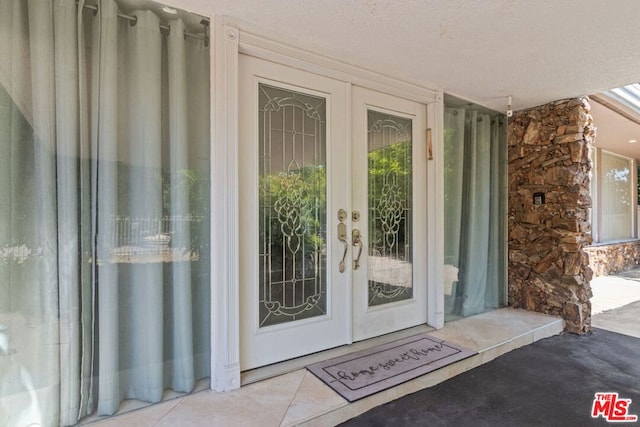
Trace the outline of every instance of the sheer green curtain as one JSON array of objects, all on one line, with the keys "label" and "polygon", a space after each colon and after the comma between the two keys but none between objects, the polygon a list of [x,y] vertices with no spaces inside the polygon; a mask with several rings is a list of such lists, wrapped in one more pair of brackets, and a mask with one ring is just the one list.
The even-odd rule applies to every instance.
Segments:
[{"label": "sheer green curtain", "polygon": [[480,112],[472,108],[445,108],[445,262],[443,271],[445,292],[445,311],[449,318],[472,315],[500,306],[504,295],[504,258],[505,254],[504,231],[504,222],[506,126],[501,116]]},{"label": "sheer green curtain", "polygon": [[[202,39],[184,37],[185,31],[196,32],[181,14],[171,19],[151,10],[121,9],[115,0],[86,1],[64,0],[3,0],[0,4],[0,425],[69,425],[95,410],[100,416],[115,413],[125,397],[158,403],[166,389],[190,393],[198,379],[209,377],[209,100],[209,48]],[[134,20],[120,19],[118,12],[134,16]]]}]

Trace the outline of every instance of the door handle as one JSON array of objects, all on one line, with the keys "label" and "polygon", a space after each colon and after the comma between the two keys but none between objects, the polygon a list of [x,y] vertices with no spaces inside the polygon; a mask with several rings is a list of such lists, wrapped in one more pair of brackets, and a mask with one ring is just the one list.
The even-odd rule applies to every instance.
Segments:
[{"label": "door handle", "polygon": [[353,269],[358,270],[360,266],[360,258],[362,254],[363,250],[363,246],[362,237],[359,229],[352,229],[352,243],[354,247],[359,247],[358,253],[356,257],[353,261]]},{"label": "door handle", "polygon": [[337,229],[337,234],[338,240],[344,244],[344,250],[342,258],[339,264],[339,272],[344,273],[346,266],[345,261],[349,247],[349,243],[347,239],[347,230],[346,225],[343,221],[346,219],[347,215],[346,211],[343,209],[338,210],[338,219],[339,221]]}]

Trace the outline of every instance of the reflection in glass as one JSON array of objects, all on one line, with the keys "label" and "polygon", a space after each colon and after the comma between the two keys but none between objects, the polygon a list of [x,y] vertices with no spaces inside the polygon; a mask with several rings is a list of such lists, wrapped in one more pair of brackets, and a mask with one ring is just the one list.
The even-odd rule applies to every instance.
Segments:
[{"label": "reflection in glass", "polygon": [[499,307],[504,299],[506,279],[504,265],[506,257],[504,220],[506,197],[506,121],[503,115],[446,96],[444,115],[444,255],[443,275],[445,300],[445,320],[449,321]]},{"label": "reflection in glass", "polygon": [[602,199],[601,205],[601,219],[600,242],[629,239],[633,236],[632,223],[632,194],[631,163],[629,159],[602,151],[600,158],[601,195]]},{"label": "reflection in glass", "polygon": [[[210,244],[210,167],[209,48],[204,39],[206,26],[182,13],[169,22],[138,1],[133,11],[131,2],[101,1],[99,15],[73,1],[37,2],[2,0],[0,8],[0,425],[76,425],[89,415],[104,416],[208,387],[211,363]],[[133,27],[123,13],[135,15],[137,24]]]},{"label": "reflection in glass", "polygon": [[368,209],[369,213],[368,236],[368,299],[371,306],[409,299],[413,297],[412,270],[412,127],[412,120],[384,113],[368,110]]},{"label": "reflection in glass", "polygon": [[326,99],[264,84],[259,84],[259,165],[260,172],[259,187],[259,251],[260,263],[259,304],[259,323],[261,327],[313,317],[326,314]]}]

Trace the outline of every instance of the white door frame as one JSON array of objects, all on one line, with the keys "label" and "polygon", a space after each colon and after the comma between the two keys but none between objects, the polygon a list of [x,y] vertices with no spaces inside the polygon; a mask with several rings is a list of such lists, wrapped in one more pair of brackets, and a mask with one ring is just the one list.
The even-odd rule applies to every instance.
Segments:
[{"label": "white door frame", "polygon": [[441,89],[430,89],[416,84],[395,80],[382,75],[279,43],[237,28],[222,16],[214,16],[211,22],[211,124],[212,128],[211,167],[211,388],[219,392],[240,388],[239,337],[239,262],[238,123],[238,56],[240,52],[336,79],[388,94],[427,104],[427,122],[431,129],[433,144],[433,160],[429,161],[427,178],[428,256],[428,283],[427,296],[428,324],[437,328],[444,326],[444,292],[442,284],[444,214],[441,208],[443,204],[443,94]]}]

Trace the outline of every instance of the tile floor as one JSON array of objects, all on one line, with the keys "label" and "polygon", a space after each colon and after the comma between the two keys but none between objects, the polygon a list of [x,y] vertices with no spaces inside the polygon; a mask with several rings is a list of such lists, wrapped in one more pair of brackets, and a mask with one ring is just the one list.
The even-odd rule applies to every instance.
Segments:
[{"label": "tile floor", "polygon": [[[303,368],[298,368],[286,373],[281,373],[268,379],[258,380],[229,393],[219,393],[208,390],[172,400],[92,423],[100,427],[121,426],[252,426],[269,427],[302,425],[323,427],[337,424],[377,406],[405,395],[431,386],[491,360],[500,355],[543,338],[558,334],[563,330],[563,320],[554,317],[514,309],[506,308],[447,323],[443,329],[430,332],[435,336],[476,350],[480,354],[353,403],[349,403]],[[324,357],[334,357],[335,352]],[[360,342],[353,347],[365,345]]]}]

